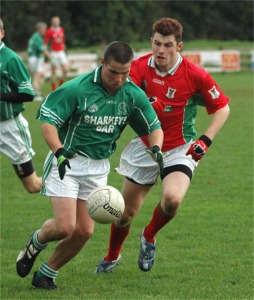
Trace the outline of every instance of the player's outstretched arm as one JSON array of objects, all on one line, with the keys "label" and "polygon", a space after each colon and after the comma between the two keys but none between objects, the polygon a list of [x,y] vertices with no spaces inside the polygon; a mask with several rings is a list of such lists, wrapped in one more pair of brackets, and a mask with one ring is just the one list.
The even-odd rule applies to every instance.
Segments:
[{"label": "player's outstretched arm", "polygon": [[212,141],[222,128],[229,116],[230,112],[230,110],[229,105],[227,105],[225,106],[214,113],[212,120],[208,128],[205,133],[205,135],[209,137]]},{"label": "player's outstretched arm", "polygon": [[212,143],[212,141],[222,128],[226,121],[230,113],[230,109],[228,105],[225,106],[214,113],[212,120],[209,126],[204,135],[203,135],[195,142],[191,145],[186,154],[187,155],[191,155],[193,159],[197,162],[201,160],[208,150],[209,147]]}]

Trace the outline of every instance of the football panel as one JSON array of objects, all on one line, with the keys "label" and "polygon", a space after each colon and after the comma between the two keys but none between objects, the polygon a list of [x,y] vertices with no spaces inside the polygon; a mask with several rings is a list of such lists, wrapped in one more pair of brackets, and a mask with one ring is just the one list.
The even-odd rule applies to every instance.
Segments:
[{"label": "football panel", "polygon": [[89,196],[87,202],[87,208],[90,215],[94,221],[99,223],[104,224],[112,223],[121,217],[125,207],[124,202],[122,195],[116,188],[109,186],[99,187],[94,190]]},{"label": "football panel", "polygon": [[111,214],[109,211],[105,210],[106,209],[102,207],[98,207],[93,213],[91,216],[93,220],[97,222],[97,223],[104,224],[109,224],[114,222],[119,218],[116,216]]}]

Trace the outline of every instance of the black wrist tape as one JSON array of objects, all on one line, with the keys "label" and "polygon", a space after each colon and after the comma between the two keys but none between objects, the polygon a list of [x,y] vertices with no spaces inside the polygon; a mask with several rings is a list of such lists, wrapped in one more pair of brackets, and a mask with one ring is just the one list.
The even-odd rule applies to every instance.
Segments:
[{"label": "black wrist tape", "polygon": [[62,156],[65,151],[65,149],[63,148],[59,148],[55,153],[56,158],[58,158],[61,154]]},{"label": "black wrist tape", "polygon": [[161,150],[159,146],[158,145],[154,145],[152,148],[158,152]]},{"label": "black wrist tape", "polygon": [[203,135],[198,139],[201,140],[204,142],[205,142],[205,143],[208,147],[212,144],[212,140],[205,135]]}]

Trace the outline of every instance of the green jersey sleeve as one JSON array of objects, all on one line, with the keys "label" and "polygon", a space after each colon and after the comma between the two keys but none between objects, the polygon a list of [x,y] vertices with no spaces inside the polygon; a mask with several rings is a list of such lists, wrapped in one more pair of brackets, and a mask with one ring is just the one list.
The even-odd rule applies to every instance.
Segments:
[{"label": "green jersey sleeve", "polygon": [[77,92],[77,85],[75,80],[70,80],[60,87],[48,95],[43,102],[37,113],[37,119],[50,124],[60,129],[66,121],[71,118],[71,116],[77,107],[78,106],[76,94]]},{"label": "green jersey sleeve", "polygon": [[32,85],[30,76],[26,67],[22,61],[18,56],[12,58],[11,59],[8,64],[8,68],[9,74],[12,74],[11,78],[13,89],[12,91],[16,91],[19,93],[25,93],[29,94],[34,95],[34,91]]},{"label": "green jersey sleeve", "polygon": [[[29,95],[34,96],[34,91],[32,85],[30,76],[28,71],[26,67],[21,59],[14,51],[9,48],[2,42],[0,45],[0,65],[1,63],[0,74],[1,79],[0,82],[0,90],[1,94],[19,93],[20,94],[24,93]],[[20,113],[25,109],[23,103],[13,103],[4,101],[0,101],[0,120],[2,121],[15,118]]]}]

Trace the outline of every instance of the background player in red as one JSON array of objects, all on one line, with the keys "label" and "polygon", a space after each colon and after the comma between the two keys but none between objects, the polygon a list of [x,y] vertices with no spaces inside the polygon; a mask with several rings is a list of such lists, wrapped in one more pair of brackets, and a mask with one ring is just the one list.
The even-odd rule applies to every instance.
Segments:
[{"label": "background player in red", "polygon": [[60,66],[61,68],[62,74],[59,82],[59,86],[63,84],[66,79],[66,77],[68,69],[68,60],[65,51],[65,33],[64,28],[60,26],[61,22],[59,17],[58,16],[54,16],[51,20],[51,25],[48,29],[45,35],[44,40],[46,47],[50,47],[50,54],[51,60],[50,58],[51,66],[51,80],[52,90],[56,90],[56,75],[57,67]]},{"label": "background player in red", "polygon": [[[164,141],[162,149],[164,156],[164,169],[161,175],[162,183],[162,199],[155,208],[150,222],[142,232],[140,242],[140,251],[138,261],[139,268],[143,271],[149,271],[154,264],[156,246],[155,237],[158,231],[162,228],[176,216],[179,207],[189,187],[195,169],[215,137],[219,132],[228,118],[230,111],[228,104],[229,99],[225,96],[212,77],[203,69],[197,66],[183,57],[179,53],[183,46],[182,39],[183,28],[178,21],[170,18],[162,18],[153,24],[153,29],[151,41],[152,47],[152,54],[148,54],[134,61],[131,68],[130,75],[133,81],[145,91],[158,115],[164,134]],[[133,139],[121,154],[120,166],[117,170],[119,174],[125,176],[122,191],[125,201],[125,211],[120,220],[111,226],[110,242],[108,252],[106,256],[97,267],[96,273],[110,273],[118,264],[121,258],[120,252],[123,244],[129,232],[131,221],[140,209],[146,196],[156,181],[159,171],[156,164],[150,163],[143,151],[148,138],[144,137],[142,142],[140,138]],[[211,122],[203,135],[196,142],[196,132],[194,126],[197,107],[201,100],[208,113],[213,115]]]}]

